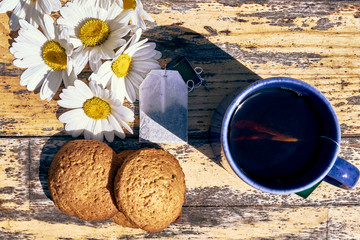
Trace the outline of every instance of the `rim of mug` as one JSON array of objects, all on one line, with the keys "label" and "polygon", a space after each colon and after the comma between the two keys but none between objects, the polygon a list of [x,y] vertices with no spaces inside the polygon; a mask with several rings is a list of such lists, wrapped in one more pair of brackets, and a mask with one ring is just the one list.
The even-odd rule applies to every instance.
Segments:
[{"label": "rim of mug", "polygon": [[333,119],[332,119],[335,124],[336,137],[335,141],[340,144],[341,134],[340,127],[335,110],[329,101],[318,89],[307,83],[297,79],[285,77],[273,77],[254,82],[238,94],[229,106],[225,113],[221,130],[221,144],[226,158],[233,171],[244,181],[251,186],[259,190],[270,193],[279,194],[287,194],[300,192],[310,188],[324,179],[335,163],[340,148],[337,146],[332,157],[331,162],[323,172],[315,179],[309,183],[301,187],[285,189],[274,189],[260,184],[252,179],[238,167],[231,155],[228,142],[228,135],[230,123],[233,115],[240,103],[259,88],[274,83],[282,83],[280,82],[291,84],[308,89],[322,101],[327,107]]}]

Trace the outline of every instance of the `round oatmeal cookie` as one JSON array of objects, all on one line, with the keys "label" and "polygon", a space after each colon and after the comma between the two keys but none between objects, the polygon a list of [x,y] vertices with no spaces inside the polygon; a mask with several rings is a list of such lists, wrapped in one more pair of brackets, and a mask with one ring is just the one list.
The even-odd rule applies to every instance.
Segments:
[{"label": "round oatmeal cookie", "polygon": [[136,228],[138,228],[138,226],[130,222],[128,218],[125,216],[123,212],[119,211],[114,216],[110,218],[110,220],[119,225],[123,227]]},{"label": "round oatmeal cookie", "polygon": [[182,206],[184,202],[186,189],[185,182],[185,176],[179,163],[173,155],[163,150],[149,148],[145,148],[137,151],[127,157],[118,172],[114,184],[115,197],[118,206],[128,219],[140,228],[149,232],[157,232],[163,230],[171,223],[177,220],[181,213]]},{"label": "round oatmeal cookie", "polygon": [[114,198],[113,187],[114,179],[117,171],[120,166],[116,160],[116,153],[105,143],[95,140],[73,140],[64,145],[56,154],[50,166],[48,174],[48,187],[55,205],[62,211],[70,215],[74,215],[84,220],[104,220],[113,216],[118,212]]},{"label": "round oatmeal cookie", "polygon": [[[124,227],[137,228],[139,228],[127,218],[121,210],[119,210],[110,220]],[[120,165],[119,168],[127,157],[131,154],[137,151],[135,150],[124,150],[117,154],[117,163]],[[120,181],[116,178],[115,177],[115,182],[118,181]],[[118,176],[119,175],[115,176],[118,177]]]}]

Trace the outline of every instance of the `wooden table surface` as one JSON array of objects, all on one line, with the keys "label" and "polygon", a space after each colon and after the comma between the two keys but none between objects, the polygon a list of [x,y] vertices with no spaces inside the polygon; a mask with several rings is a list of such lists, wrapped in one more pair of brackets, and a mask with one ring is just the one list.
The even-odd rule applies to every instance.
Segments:
[{"label": "wooden table surface", "polygon": [[[189,144],[160,144],[164,149],[175,155],[185,172],[187,189],[186,198],[181,219],[161,232],[152,234],[136,229],[124,228],[109,221],[87,222],[61,213],[50,200],[46,185],[47,170],[56,151],[72,138],[65,134],[63,125],[57,118],[61,112],[55,101],[41,101],[38,92],[29,92],[18,83],[23,70],[12,66],[13,57],[8,50],[17,33],[9,31],[8,14],[0,14],[0,216],[0,239],[158,239],[322,239],[360,239],[360,186],[351,191],[339,189],[324,182],[305,200],[296,195],[273,195],[260,192],[228,174],[216,161],[208,136],[209,128],[213,113],[222,99],[236,89],[244,88],[253,81],[270,77],[283,76],[300,79],[318,88],[333,104],[341,124],[342,138],[340,156],[360,168],[360,2],[353,1],[219,0],[143,0],[144,7],[156,21],[149,24],[144,36],[157,43],[157,49],[163,53],[162,66],[179,55],[186,55],[193,65],[203,68],[204,85],[189,93]],[[124,149],[135,149],[146,145],[138,143],[138,117],[132,125],[135,132],[124,140],[118,139],[110,145],[118,152]],[[139,104],[126,104],[138,114]],[[85,80],[91,71],[87,70],[78,77]]]}]

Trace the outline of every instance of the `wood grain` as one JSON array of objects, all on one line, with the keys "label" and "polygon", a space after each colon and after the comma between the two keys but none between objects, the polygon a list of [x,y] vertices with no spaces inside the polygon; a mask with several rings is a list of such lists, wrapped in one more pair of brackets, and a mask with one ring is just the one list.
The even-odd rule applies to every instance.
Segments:
[{"label": "wood grain", "polygon": [[[236,89],[241,89],[256,80],[276,76],[285,76],[301,79],[318,88],[333,104],[338,115],[343,135],[357,136],[360,132],[359,116],[360,112],[359,94],[360,84],[358,80],[359,75],[360,23],[358,2],[348,1],[329,2],[325,1],[250,1],[188,1],[171,2],[164,0],[160,1],[144,1],[144,6],[157,22],[149,24],[144,36],[157,43],[157,49],[163,53],[162,66],[179,55],[186,55],[194,66],[199,66],[203,68],[204,85],[189,94],[189,136],[206,136],[213,112],[224,96]],[[0,133],[5,136],[51,136],[55,134],[64,135],[63,125],[56,119],[61,111],[54,100],[49,102],[40,101],[38,93],[28,92],[25,87],[19,86],[19,78],[23,69],[17,69],[11,63],[13,58],[8,49],[17,33],[10,33],[7,14],[1,14],[0,21],[1,36],[0,41],[2,49],[0,59],[1,72],[0,81],[0,93],[3,98],[0,116],[1,126]],[[138,119],[132,126],[135,131],[134,136],[138,135]],[[91,72],[86,71],[78,77],[85,79]],[[129,106],[136,111],[139,102]]]},{"label": "wood grain", "polygon": [[[189,94],[188,144],[138,144],[138,117],[131,125],[135,134],[128,134],[125,140],[116,139],[110,146],[117,152],[126,149],[135,149],[146,146],[163,148],[173,154],[179,161],[185,173],[187,188],[186,198],[181,219],[160,233],[149,234],[139,229],[123,228],[109,221],[86,222],[60,212],[54,205],[49,194],[46,181],[48,167],[59,148],[72,139],[64,133],[64,125],[57,120],[64,110],[57,106],[58,95],[50,102],[40,100],[38,91],[30,92],[18,84],[23,70],[12,66],[13,57],[8,50],[18,33],[10,32],[8,24],[9,14],[0,14],[0,235],[1,239],[224,239],[360,239],[359,217],[360,187],[350,191],[343,190],[323,182],[306,200],[296,195],[273,195],[260,192],[228,174],[218,163],[211,148],[208,133],[213,113],[224,97],[260,79],[279,76],[298,78],[318,88],[331,102],[338,116],[343,138],[339,155],[360,169],[360,55],[360,2],[347,0],[331,1],[239,0],[143,0],[144,7],[154,19],[154,23],[147,23],[148,27],[143,36],[156,43],[163,56],[160,62],[162,66],[180,55],[185,55],[193,65],[203,68],[204,84]],[[91,73],[88,67],[79,75],[79,79],[86,80]],[[133,104],[125,103],[139,116],[139,103]]]},{"label": "wood grain", "polygon": [[[326,239],[327,229],[327,225],[328,209],[324,208],[302,207],[296,209],[286,208],[281,209],[275,208],[265,208],[261,209],[232,207],[228,208],[211,207],[203,208],[198,208],[184,207],[181,219],[176,223],[171,224],[168,228],[161,232],[150,234],[138,229],[123,228],[109,221],[97,222],[85,222],[79,221],[75,222],[70,218],[62,219],[61,213],[59,217],[53,215],[46,219],[37,219],[36,217],[30,220],[14,220],[7,222],[0,222],[0,228],[6,233],[5,237],[11,238],[50,239],[60,238],[83,239],[145,239],[215,239],[290,239],[294,238],[301,239]],[[60,218],[61,222],[57,221]]]},{"label": "wood grain", "polygon": [[[264,238],[285,239],[293,238],[306,239],[320,239],[339,238],[343,239],[360,236],[360,229],[357,224],[358,214],[359,190],[349,191],[338,189],[325,183],[321,184],[306,201],[296,195],[273,195],[262,193],[249,187],[241,181],[235,179],[213,161],[214,156],[207,140],[193,140],[189,145],[181,144],[143,145],[141,146],[161,147],[175,155],[184,170],[188,189],[181,219],[162,232],[154,234],[149,234],[139,230],[123,228],[109,221],[93,222],[86,222],[60,212],[54,205],[48,192],[46,182],[48,168],[55,154],[70,138],[55,137],[47,138],[34,138],[2,139],[0,147],[5,150],[0,160],[1,176],[7,176],[1,180],[2,185],[0,193],[1,204],[0,227],[3,235],[9,238],[27,238],[46,239],[59,237],[68,238],[91,238],[99,239],[135,237],[140,239],[144,237],[169,239],[179,238],[207,239],[215,236],[219,238],[260,239]],[[358,157],[359,139],[345,139],[342,143],[343,147],[340,155],[359,167]],[[135,149],[140,146],[134,139],[125,141],[116,141],[110,146],[117,152],[126,149]],[[9,161],[15,161],[19,163],[9,165]]]},{"label": "wood grain", "polygon": [[29,210],[29,177],[28,170],[30,165],[28,152],[29,146],[29,141],[20,139],[0,139],[0,211],[0,215],[2,218],[11,216],[13,210]]},{"label": "wood grain", "polygon": [[[287,195],[281,195],[267,194],[259,191],[249,186],[241,180],[232,176],[220,166],[218,165],[208,140],[204,139],[199,139],[192,140],[187,144],[161,144],[157,145],[151,144],[139,144],[137,139],[129,139],[125,141],[116,141],[109,145],[117,152],[126,149],[136,149],[147,146],[152,147],[162,148],[175,156],[179,161],[185,174],[187,189],[185,206],[197,207],[208,206],[238,206],[242,207],[251,206],[329,206],[356,205],[360,200],[360,191],[356,190],[350,191],[337,188],[327,183],[323,183],[312,193],[308,199],[303,199],[295,194]],[[55,154],[69,139],[67,138],[51,137],[53,138],[31,138],[29,147],[31,152],[29,181],[30,183],[30,197],[32,205],[52,206],[46,183],[48,169]],[[357,139],[343,139],[340,156],[360,168],[359,155],[360,141]]]}]

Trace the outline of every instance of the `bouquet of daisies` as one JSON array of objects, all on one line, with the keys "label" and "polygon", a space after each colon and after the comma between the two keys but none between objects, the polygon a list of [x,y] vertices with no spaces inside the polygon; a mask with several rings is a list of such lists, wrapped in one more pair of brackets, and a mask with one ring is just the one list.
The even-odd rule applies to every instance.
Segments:
[{"label": "bouquet of daisies", "polygon": [[[132,103],[138,99],[139,87],[146,75],[153,69],[161,69],[158,61],[162,54],[155,50],[156,44],[141,38],[142,30],[146,29],[145,20],[154,21],[144,10],[140,0],[73,0],[62,6],[60,0],[1,0],[0,5],[0,13],[12,11],[9,23],[12,31],[18,30],[18,36],[9,50],[15,57],[13,64],[18,67],[26,69],[20,77],[20,84],[27,87],[29,91],[40,89],[40,98],[50,101],[63,83],[63,87],[58,104],[62,107],[69,109],[58,118],[65,124],[65,130],[75,138],[83,134],[86,139],[106,140],[112,142],[115,136],[125,138],[124,128],[132,134],[132,130],[127,123],[134,120],[134,112],[123,105],[125,99]],[[92,71],[87,84],[77,78],[88,63]],[[55,21],[49,14],[58,10],[61,16]],[[123,38],[132,35],[127,41]]]}]

